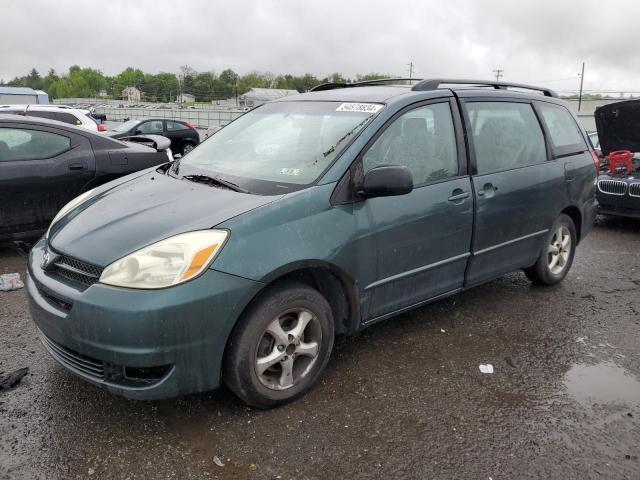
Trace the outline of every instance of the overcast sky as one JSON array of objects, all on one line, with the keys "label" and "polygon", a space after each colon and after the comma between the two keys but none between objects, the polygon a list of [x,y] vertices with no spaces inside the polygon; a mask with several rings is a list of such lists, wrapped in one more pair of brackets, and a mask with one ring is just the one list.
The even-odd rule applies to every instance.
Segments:
[{"label": "overcast sky", "polygon": [[640,91],[640,51],[634,25],[640,16],[640,2],[623,0],[600,1],[590,0],[414,0],[331,0],[315,1],[293,0],[176,1],[154,0],[0,0],[0,77],[6,81],[35,67],[43,74],[51,67],[62,73],[72,64],[94,67],[111,76],[131,65],[151,73],[177,71],[186,64],[199,71],[221,71],[228,67],[242,74],[253,70],[300,74],[309,72],[321,77],[336,71],[348,76],[371,72],[408,76],[408,62],[415,63],[414,77],[444,77],[489,78],[496,67],[504,70],[504,80],[539,83],[562,91],[577,90],[581,61],[586,61],[585,90],[615,90]]}]

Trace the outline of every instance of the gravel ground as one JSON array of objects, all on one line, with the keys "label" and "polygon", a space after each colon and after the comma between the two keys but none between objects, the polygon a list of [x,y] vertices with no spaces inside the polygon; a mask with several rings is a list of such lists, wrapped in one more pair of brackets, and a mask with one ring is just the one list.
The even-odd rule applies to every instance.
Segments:
[{"label": "gravel ground", "polygon": [[[0,478],[73,478],[366,479],[380,478],[407,479],[640,479],[640,221],[602,220],[579,248],[573,268],[564,283],[551,289],[532,286],[521,273],[511,274],[456,296],[374,326],[354,338],[340,338],[321,382],[300,401],[271,411],[256,411],[243,406],[226,390],[157,402],[136,402],[114,396],[74,377],[50,359],[39,343],[26,306],[26,291],[0,292],[0,373],[28,366],[32,372],[11,390],[0,392]],[[17,271],[23,274],[25,259],[12,247],[0,248],[0,273]],[[494,374],[480,374],[480,363],[494,364]],[[214,464],[215,455],[225,466]]]}]

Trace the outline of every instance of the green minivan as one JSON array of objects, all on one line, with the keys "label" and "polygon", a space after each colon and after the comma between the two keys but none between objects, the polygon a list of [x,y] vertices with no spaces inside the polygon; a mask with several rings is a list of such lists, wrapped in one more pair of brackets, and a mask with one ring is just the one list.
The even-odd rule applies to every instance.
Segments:
[{"label": "green minivan", "polygon": [[129,398],[156,399],[215,389],[223,382],[247,404],[266,409],[299,397],[317,381],[329,359],[336,334],[354,334],[371,324],[522,268],[532,281],[551,286],[563,280],[571,267],[576,247],[589,231],[595,218],[596,157],[575,117],[552,90],[495,82],[438,79],[414,82],[386,81],[321,85],[310,92],[277,100],[253,109],[220,130],[180,160],[129,175],[86,192],[65,206],[29,254],[27,284],[31,314],[46,349],[59,363],[87,381]]}]

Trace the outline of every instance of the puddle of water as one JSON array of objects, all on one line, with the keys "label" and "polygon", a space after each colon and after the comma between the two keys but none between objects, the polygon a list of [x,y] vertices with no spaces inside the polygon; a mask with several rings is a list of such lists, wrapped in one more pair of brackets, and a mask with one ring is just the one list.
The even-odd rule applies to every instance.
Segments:
[{"label": "puddle of water", "polygon": [[588,406],[594,403],[603,403],[622,404],[627,406],[640,405],[640,380],[626,370],[612,363],[606,362],[594,365],[576,364],[565,374],[564,383],[570,396],[580,403]]}]

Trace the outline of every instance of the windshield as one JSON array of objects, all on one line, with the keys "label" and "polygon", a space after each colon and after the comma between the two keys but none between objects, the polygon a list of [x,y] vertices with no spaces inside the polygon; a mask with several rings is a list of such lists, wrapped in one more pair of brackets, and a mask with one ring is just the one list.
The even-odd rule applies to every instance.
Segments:
[{"label": "windshield", "polygon": [[130,120],[126,122],[113,129],[113,131],[118,132],[127,132],[132,128],[139,123],[140,123],[140,120]]},{"label": "windshield", "polygon": [[202,174],[229,179],[239,186],[254,193],[273,194],[296,190],[316,180],[364,126],[383,106],[378,104],[330,102],[276,102],[266,104],[249,112],[218,131],[181,160],[179,165],[180,175],[186,175],[196,170]]}]

